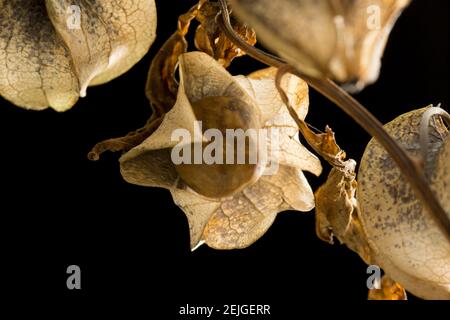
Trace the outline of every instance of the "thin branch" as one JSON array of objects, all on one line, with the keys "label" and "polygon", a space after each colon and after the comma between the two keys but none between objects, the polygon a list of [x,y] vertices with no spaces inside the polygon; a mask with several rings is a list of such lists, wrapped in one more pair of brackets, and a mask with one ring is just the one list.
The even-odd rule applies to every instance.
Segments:
[{"label": "thin branch", "polygon": [[[303,74],[292,67],[292,74],[304,79],[308,84],[320,93],[332,101],[346,113],[381,144],[396,163],[414,190],[417,196],[429,211],[437,224],[450,242],[450,220],[447,214],[430,188],[428,182],[423,173],[421,168],[391,136],[384,130],[383,126],[369,111],[334,82],[329,79],[318,79]],[[242,50],[255,59],[267,65],[279,68],[285,66],[286,62],[279,58],[251,46],[250,46],[235,33],[230,23],[230,18],[226,0],[219,0],[221,11],[220,17],[218,16],[217,22],[223,31],[229,38],[233,42]]]}]

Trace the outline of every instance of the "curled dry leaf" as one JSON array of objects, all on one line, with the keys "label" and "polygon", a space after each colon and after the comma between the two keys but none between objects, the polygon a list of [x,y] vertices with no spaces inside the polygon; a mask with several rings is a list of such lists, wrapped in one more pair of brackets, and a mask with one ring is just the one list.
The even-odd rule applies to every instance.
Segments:
[{"label": "curled dry leaf", "polygon": [[[317,151],[325,156],[333,167],[325,184],[320,187],[315,193],[316,203],[316,233],[319,238],[327,243],[334,244],[334,238],[337,238],[341,244],[345,244],[349,249],[357,253],[367,265],[372,265],[376,262],[377,253],[370,244],[364,225],[362,221],[361,214],[356,196],[357,185],[355,169],[357,163],[351,159],[345,161],[345,152],[337,145],[334,135],[329,134],[325,135],[326,139],[323,139],[324,135],[315,134],[311,131],[306,134],[311,137],[307,138],[312,141],[318,140],[322,137],[322,143],[318,144]],[[385,275],[382,280],[380,289],[369,290],[369,300],[407,300],[406,293],[403,287]]]},{"label": "curled dry leaf", "polygon": [[[276,69],[267,69],[245,77],[233,77],[216,61],[205,53],[191,52],[181,56],[179,61],[180,83],[176,104],[165,116],[161,126],[144,142],[121,157],[121,172],[126,181],[143,186],[167,188],[171,191],[174,201],[186,214],[190,225],[191,245],[193,249],[203,242],[216,249],[245,248],[265,234],[279,212],[290,209],[309,211],[315,206],[312,191],[302,171],[306,170],[318,175],[322,172],[319,160],[300,144],[297,137],[298,127],[287,111],[277,92],[275,85]],[[207,146],[211,139],[206,133],[207,128],[216,128],[222,134],[228,129],[249,129],[273,131],[278,134],[270,134],[258,140],[256,151],[257,161],[253,164],[244,164],[208,165],[204,163],[175,165],[171,156],[180,141],[171,137],[175,129],[186,129],[192,139],[183,145],[188,147],[184,151]],[[306,116],[308,105],[308,88],[305,82],[293,76],[285,78],[282,85],[302,120]],[[249,136],[246,146],[246,157],[250,155],[249,147],[253,138]],[[218,148],[215,153],[226,155],[229,150]],[[196,121],[202,121],[202,129],[195,125]],[[270,151],[264,154],[267,146],[271,146]]]},{"label": "curled dry leaf", "polygon": [[[177,30],[166,42],[153,60],[148,75],[146,90],[146,94],[150,101],[155,113],[159,116],[169,111],[175,103],[178,87],[175,77],[177,63],[180,55],[187,52],[187,41],[185,37],[189,31],[193,20],[196,20],[199,24],[196,31],[195,38],[195,44],[197,49],[208,54],[213,57],[224,67],[228,67],[235,58],[246,54],[236,47],[223,33],[217,25],[215,19],[219,13],[219,6],[206,0],[200,0],[197,4],[178,18],[178,25]],[[256,44],[256,36],[254,31],[247,26],[238,21],[232,20],[232,26],[236,33],[240,35],[250,46]]]},{"label": "curled dry leaf", "polygon": [[352,250],[358,253],[365,262],[369,264],[372,254],[371,249],[367,241],[367,238],[359,216],[358,204],[355,196],[357,184],[355,177],[356,162],[352,159],[345,161],[346,154],[339,146],[336,141],[334,132],[327,125],[326,132],[322,133],[315,133],[310,129],[305,121],[292,112],[292,108],[284,90],[279,84],[285,74],[284,70],[279,68],[276,78],[276,84],[282,100],[291,112],[291,116],[295,120],[302,135],[311,147],[329,163],[333,167],[325,184],[318,189],[315,194],[316,204],[316,233],[319,238],[326,242],[333,244],[335,236],[341,243],[345,244]]},{"label": "curled dry leaf", "polygon": [[341,244],[345,244],[348,248],[357,253],[368,264],[372,264],[374,254],[368,242],[366,232],[361,220],[360,213],[355,195],[357,187],[355,168],[357,163],[351,159],[344,162],[342,166],[333,168],[330,173],[326,183],[315,192],[316,202],[316,232],[319,238],[331,244],[335,243],[332,238],[336,237]]},{"label": "curled dry leaf", "polygon": [[[234,44],[229,39],[221,30],[216,22],[216,18],[220,12],[218,4],[207,1],[201,8],[197,16],[197,20],[200,24],[196,30],[195,41],[196,48],[200,51],[204,52],[215,58],[220,64],[226,68],[230,65],[234,58],[245,55],[245,52],[243,51]],[[256,44],[256,34],[253,29],[252,29],[245,24],[235,19],[231,19],[230,23],[236,33],[247,43],[252,46]]]},{"label": "curled dry leaf", "polygon": [[72,107],[80,96],[84,96],[88,86],[101,84],[109,81],[127,71],[146,54],[155,37],[156,25],[156,10],[154,0],[121,1],[111,0],[86,1],[76,0],[0,0],[0,95],[18,106],[30,109],[39,110],[51,107],[58,111],[64,111]]},{"label": "curled dry leaf", "polygon": [[[445,236],[437,226],[430,213],[424,208],[402,176],[400,171],[391,158],[376,140],[369,143],[362,160],[358,176],[359,184],[357,194],[361,210],[361,219],[367,233],[368,240],[375,253],[375,263],[381,266],[390,277],[404,286],[407,290],[420,297],[428,299],[450,299],[450,245]],[[450,193],[448,189],[450,182],[450,142],[448,131],[442,121],[431,121],[429,132],[428,158],[423,160],[424,171],[430,179],[430,184],[447,214],[450,216]],[[421,121],[428,108],[411,112],[401,116],[385,126],[386,130],[414,156],[420,158],[422,154],[420,139]]]},{"label": "curled dry leaf", "polygon": [[373,289],[369,290],[368,300],[407,300],[407,295],[405,289],[398,283],[394,281],[388,276],[384,275],[381,281],[381,289]]},{"label": "curled dry leaf", "polygon": [[318,189],[315,194],[316,204],[316,234],[322,240],[331,244],[334,244],[334,237],[338,238],[340,242],[359,254],[364,261],[369,264],[373,253],[368,243],[364,228],[361,222],[358,204],[355,196],[357,186],[355,169],[357,163],[352,159],[345,161],[346,153],[337,144],[334,132],[327,125],[326,132],[322,133],[316,133],[311,130],[305,121],[292,112],[292,108],[289,100],[284,90],[279,84],[285,74],[285,70],[280,68],[276,76],[276,85],[282,100],[291,112],[290,114],[297,124],[300,132],[311,147],[329,163],[333,167],[325,184]]},{"label": "curled dry leaf", "polygon": [[410,0],[324,0],[320,1],[312,0],[230,0],[234,12],[253,27],[265,45],[279,54],[300,71],[310,76],[317,77],[328,77],[347,84],[349,89],[358,90],[378,79],[381,63],[381,59],[389,34],[401,12],[408,4]]},{"label": "curled dry leaf", "polygon": [[355,169],[357,164],[353,159],[345,160],[346,156],[345,152],[338,146],[334,133],[328,126],[325,133],[317,134],[313,132],[306,125],[300,124],[300,130],[302,134],[312,147],[333,166],[325,184],[320,187],[315,193],[316,212],[316,233],[319,238],[324,241],[333,245],[335,237],[343,244],[353,251],[359,254],[362,259],[370,265],[373,254],[372,250],[368,242],[364,227],[361,222],[360,213],[356,197],[356,190],[357,186]]}]

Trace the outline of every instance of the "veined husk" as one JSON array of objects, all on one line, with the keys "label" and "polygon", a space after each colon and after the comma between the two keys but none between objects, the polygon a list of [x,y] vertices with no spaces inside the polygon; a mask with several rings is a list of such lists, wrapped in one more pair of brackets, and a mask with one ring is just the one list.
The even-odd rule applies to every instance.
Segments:
[{"label": "veined husk", "polygon": [[[389,276],[415,295],[427,299],[450,299],[450,244],[427,210],[422,205],[394,162],[377,141],[371,140],[364,154],[358,176],[359,185],[357,195],[361,211],[361,219],[366,231],[369,243],[374,251],[374,263],[379,264]],[[430,130],[430,144],[428,148],[428,157],[424,165],[425,174],[430,178],[430,184],[450,218],[450,193],[448,187],[450,183],[450,141],[447,129],[441,121],[433,121]],[[407,149],[411,155],[419,158],[422,153],[420,142],[420,126],[423,115],[430,108],[423,108],[401,116],[385,126],[386,130]]]},{"label": "veined husk", "polygon": [[348,89],[359,90],[378,79],[382,57],[390,32],[403,9],[409,4],[410,0],[276,0],[230,0],[233,11],[256,30],[258,36],[267,47],[273,50],[302,72],[314,77],[328,77],[345,84],[349,83]]},{"label": "veined husk", "polygon": [[[279,96],[275,86],[276,69],[266,69],[246,77],[241,76],[233,77],[216,61],[206,54],[198,52],[183,54],[179,59],[180,83],[176,105],[166,115],[159,129],[140,145],[127,153],[121,159],[121,171],[125,180],[131,183],[151,187],[161,187],[170,190],[175,202],[185,213],[189,221],[192,249],[203,243],[218,249],[230,249],[247,247],[262,236],[270,226],[279,212],[290,209],[309,212],[314,206],[313,193],[301,170],[307,170],[319,176],[321,169],[320,161],[299,143],[297,135],[298,129]],[[244,101],[253,117],[258,118],[261,128],[279,128],[279,142],[275,151],[269,154],[266,160],[255,166],[253,176],[242,183],[242,187],[229,196],[215,198],[207,197],[192,190],[189,186],[189,182],[181,179],[171,159],[171,150],[178,141],[172,141],[171,134],[176,129],[185,128],[194,136],[196,129],[193,124],[197,119],[192,105],[206,97],[234,97]],[[286,91],[292,104],[302,120],[306,116],[308,105],[308,89],[306,83],[292,75],[283,80],[282,86]],[[279,165],[278,173],[271,175],[264,175],[273,161]],[[205,182],[209,188],[216,189],[223,181],[210,180]],[[200,132],[201,141],[193,141],[193,143],[203,143],[204,139]],[[268,146],[272,143],[269,137]]]},{"label": "veined husk", "polygon": [[101,0],[96,1],[66,0],[0,0],[0,95],[14,104],[27,109],[40,110],[50,107],[58,111],[64,111],[72,107],[80,97],[85,96],[87,87],[107,82],[127,71],[144,56],[153,42],[156,34],[156,9],[154,0],[121,1]]}]

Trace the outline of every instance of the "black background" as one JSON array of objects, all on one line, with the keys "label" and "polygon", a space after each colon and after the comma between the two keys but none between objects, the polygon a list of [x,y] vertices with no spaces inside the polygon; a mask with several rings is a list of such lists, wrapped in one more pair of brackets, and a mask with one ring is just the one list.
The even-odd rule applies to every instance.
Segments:
[{"label": "black background", "polygon": [[[106,85],[90,88],[87,98],[81,99],[71,111],[59,114],[51,110],[40,112],[25,111],[0,98],[0,134],[2,138],[0,162],[2,190],[0,198],[2,246],[2,266],[7,268],[4,278],[17,295],[33,294],[53,300],[62,298],[75,308],[83,301],[99,301],[103,299],[144,298],[147,313],[167,314],[162,319],[174,319],[179,306],[186,304],[264,303],[273,305],[278,315],[306,307],[310,301],[343,301],[364,303],[367,295],[365,265],[358,256],[342,246],[331,246],[319,240],[315,234],[313,213],[288,212],[280,214],[265,236],[246,250],[222,252],[203,247],[192,253],[189,248],[188,223],[182,211],[175,206],[168,191],[135,186],[125,183],[119,174],[118,154],[107,154],[98,162],[88,162],[86,154],[95,143],[107,138],[123,135],[140,127],[145,123],[151,111],[144,94],[144,87],[151,58],[176,27],[177,16],[193,5],[195,1],[177,0],[157,0],[159,26],[157,40],[148,54],[130,72]],[[380,80],[356,97],[383,122],[387,122],[406,111],[441,102],[448,111],[448,0],[416,0],[405,12],[394,29],[384,58]],[[310,113],[307,119],[314,126],[321,128],[328,124],[337,132],[338,141],[351,158],[359,160],[370,137],[337,108],[312,91]],[[72,264],[80,265],[82,272],[82,291],[66,290],[66,267]],[[233,74],[245,74],[263,66],[247,58],[240,58],[230,69]],[[314,189],[324,182],[326,173],[320,179],[309,176]]]}]

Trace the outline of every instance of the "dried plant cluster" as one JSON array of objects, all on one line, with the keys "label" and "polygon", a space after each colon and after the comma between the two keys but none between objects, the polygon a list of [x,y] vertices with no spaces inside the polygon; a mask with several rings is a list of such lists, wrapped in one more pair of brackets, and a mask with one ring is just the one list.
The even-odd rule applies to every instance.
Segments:
[{"label": "dried plant cluster", "polygon": [[[152,60],[145,91],[154,112],[145,127],[125,136],[101,142],[89,153],[90,159],[97,160],[104,151],[121,151],[120,171],[127,182],[143,186],[164,188],[170,191],[174,201],[186,214],[189,224],[192,250],[203,244],[216,249],[246,248],[263,236],[279,213],[288,210],[307,212],[315,208],[317,237],[332,244],[335,238],[357,253],[366,263],[380,265],[385,271],[381,289],[369,291],[370,299],[406,299],[405,289],[420,297],[430,299],[450,299],[450,246],[448,224],[450,217],[450,145],[448,127],[449,116],[442,109],[431,106],[402,115],[382,128],[342,89],[330,81],[339,81],[347,91],[360,90],[378,79],[382,56],[390,31],[410,0],[243,0],[217,1],[201,0],[179,18],[176,30]],[[89,86],[105,83],[125,72],[144,56],[155,37],[156,13],[154,0],[123,1],[0,0],[0,95],[21,107],[38,110],[50,107],[60,112],[72,107]],[[368,144],[357,174],[357,161],[347,158],[329,127],[322,134],[312,131],[306,121],[309,106],[308,83],[329,97],[341,107],[359,111],[381,133]],[[231,74],[226,70],[233,60],[247,53],[273,66],[245,76]],[[243,154],[247,160],[254,156],[255,162],[236,163],[238,147],[222,140],[230,130],[264,132],[274,134],[244,137]],[[314,192],[302,172],[307,171],[319,176],[323,171],[318,155],[333,166],[326,183]],[[198,150],[216,160],[212,163],[202,159],[180,163],[174,161],[174,152],[184,159],[190,159]],[[188,52],[186,36],[194,20],[199,23],[195,31],[195,51]],[[256,35],[281,58],[254,49]],[[180,132],[190,137],[189,141],[174,140],[174,132]],[[299,132],[318,157],[299,142]],[[232,6],[235,16],[229,17],[228,5]],[[220,157],[233,160],[229,163],[217,161]]]},{"label": "dried plant cluster", "polygon": [[[291,209],[302,211],[310,211],[314,206],[314,195],[302,171],[306,170],[317,175],[321,173],[320,160],[299,143],[297,135],[298,129],[280,98],[275,85],[276,70],[270,69],[260,71],[247,77],[233,77],[215,60],[207,54],[199,52],[192,52],[179,56],[180,82],[177,100],[172,109],[167,113],[158,129],[141,144],[123,155],[120,161],[122,175],[128,182],[140,185],[166,188],[171,191],[174,201],[188,216],[191,234],[191,247],[195,249],[202,241],[214,248],[223,249],[243,248],[249,246],[266,232],[279,212]],[[170,139],[174,129],[185,128],[194,133],[195,129],[193,125],[196,119],[202,119],[203,127],[230,128],[238,123],[240,128],[247,126],[272,128],[276,126],[279,132],[279,149],[269,155],[272,159],[253,165],[217,165],[197,164],[177,166],[171,161],[170,150],[177,142]],[[290,91],[289,96],[299,117],[305,118],[308,106],[307,84],[295,76],[291,76],[281,85]],[[280,167],[274,175],[264,175],[268,161],[277,161]],[[232,98],[242,105],[242,111],[235,105],[231,110],[229,99],[217,100],[217,97]],[[202,100],[211,103],[211,98],[216,98],[213,104],[203,104]],[[193,140],[194,144],[204,142]],[[235,113],[243,113],[242,120],[240,115]]]}]

